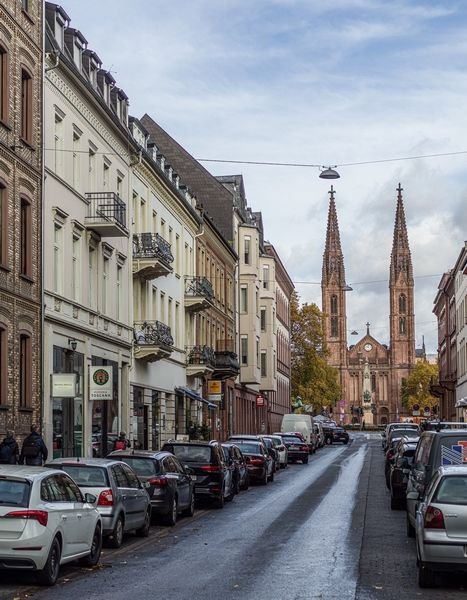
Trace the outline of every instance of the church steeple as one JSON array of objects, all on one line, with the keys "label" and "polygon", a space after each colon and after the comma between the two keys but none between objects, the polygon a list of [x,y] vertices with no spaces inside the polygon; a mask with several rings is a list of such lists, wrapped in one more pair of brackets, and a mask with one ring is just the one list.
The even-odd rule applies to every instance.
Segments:
[{"label": "church steeple", "polygon": [[346,308],[346,284],[343,253],[341,245],[335,200],[335,191],[331,185],[326,237],[325,248],[323,256],[322,275],[321,285],[322,289],[322,308],[325,326],[324,330],[326,343],[329,353],[330,364],[342,366],[347,365],[347,331]]},{"label": "church steeple", "polygon": [[412,259],[409,245],[401,185],[399,184],[397,191],[397,201],[390,269],[389,283],[390,295],[390,348],[393,364],[413,364],[415,360],[415,328],[414,305],[414,285]]}]

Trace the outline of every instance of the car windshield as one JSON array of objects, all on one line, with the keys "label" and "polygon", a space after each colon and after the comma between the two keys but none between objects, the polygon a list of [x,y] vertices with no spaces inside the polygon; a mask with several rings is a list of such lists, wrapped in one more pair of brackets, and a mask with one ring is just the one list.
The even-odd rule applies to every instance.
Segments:
[{"label": "car windshield", "polygon": [[149,477],[160,473],[160,465],[158,460],[150,458],[145,458],[139,457],[130,456],[118,458],[127,464],[140,476],[145,477]]},{"label": "car windshield", "polygon": [[202,462],[206,463],[210,462],[211,456],[211,450],[210,446],[202,446],[192,445],[188,446],[180,445],[174,445],[172,451],[178,459],[182,462]]},{"label": "car windshield", "polygon": [[93,466],[78,464],[64,464],[59,467],[74,479],[75,482],[81,487],[107,487],[109,484],[108,475],[105,468],[98,466]]},{"label": "car windshield", "polygon": [[29,502],[30,484],[26,480],[21,481],[2,477],[0,480],[0,505],[28,507]]},{"label": "car windshield", "polygon": [[443,477],[433,497],[432,502],[447,504],[467,505],[467,475],[453,475],[449,476]]},{"label": "car windshield", "polygon": [[406,429],[398,428],[394,430],[393,430],[390,435],[391,438],[405,436],[413,438],[414,437],[418,437],[418,431],[417,431],[413,429]]},{"label": "car windshield", "polygon": [[243,454],[260,454],[261,452],[259,443],[243,441],[240,441],[236,443],[240,448]]},{"label": "car windshield", "polygon": [[290,436],[285,436],[283,439],[285,443],[289,443],[300,444],[303,442],[298,437]]}]

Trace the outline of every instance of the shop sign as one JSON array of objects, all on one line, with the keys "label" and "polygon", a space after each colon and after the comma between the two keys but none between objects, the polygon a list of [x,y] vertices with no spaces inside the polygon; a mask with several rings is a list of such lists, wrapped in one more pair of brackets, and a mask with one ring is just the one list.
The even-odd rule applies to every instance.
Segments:
[{"label": "shop sign", "polygon": [[77,394],[77,373],[67,373],[65,374],[52,374],[51,378],[52,380],[52,397],[57,398],[74,398]]},{"label": "shop sign", "polygon": [[112,366],[89,366],[89,400],[113,400],[112,371]]},{"label": "shop sign", "polygon": [[259,394],[256,398],[256,405],[259,406],[264,406],[264,397],[260,395]]},{"label": "shop sign", "polygon": [[222,381],[218,380],[208,380],[208,400],[211,402],[222,402]]}]

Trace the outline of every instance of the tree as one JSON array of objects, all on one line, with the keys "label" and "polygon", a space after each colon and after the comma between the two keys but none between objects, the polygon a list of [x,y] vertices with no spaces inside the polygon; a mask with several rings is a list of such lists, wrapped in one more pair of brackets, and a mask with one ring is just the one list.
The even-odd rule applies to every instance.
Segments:
[{"label": "tree", "polygon": [[333,404],[340,396],[340,387],[338,383],[338,373],[336,369],[328,365],[324,338],[323,315],[315,303],[300,305],[298,295],[294,292],[291,299],[291,385],[292,396],[300,396],[305,404],[312,404],[315,410]]},{"label": "tree", "polygon": [[425,407],[429,407],[432,413],[434,408],[438,406],[438,399],[430,394],[430,385],[432,381],[438,377],[439,373],[438,366],[427,362],[419,362],[406,380],[402,382],[401,390],[402,398],[402,403],[407,409],[410,414],[413,410],[414,405],[418,405],[422,412]]}]

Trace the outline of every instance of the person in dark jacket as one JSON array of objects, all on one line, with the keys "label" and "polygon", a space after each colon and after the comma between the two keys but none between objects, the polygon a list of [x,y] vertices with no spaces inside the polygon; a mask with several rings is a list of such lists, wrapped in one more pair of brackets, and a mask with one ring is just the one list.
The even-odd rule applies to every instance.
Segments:
[{"label": "person in dark jacket", "polygon": [[17,464],[19,455],[19,449],[18,445],[14,436],[14,431],[7,429],[6,436],[3,441],[0,445],[0,464]]},{"label": "person in dark jacket", "polygon": [[19,464],[25,464],[31,466],[42,466],[42,464],[46,462],[48,455],[48,451],[42,437],[38,431],[38,426],[34,424],[30,427],[31,433],[24,439],[19,460]]}]

